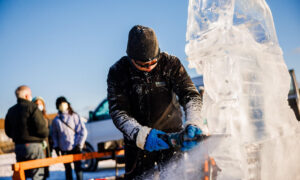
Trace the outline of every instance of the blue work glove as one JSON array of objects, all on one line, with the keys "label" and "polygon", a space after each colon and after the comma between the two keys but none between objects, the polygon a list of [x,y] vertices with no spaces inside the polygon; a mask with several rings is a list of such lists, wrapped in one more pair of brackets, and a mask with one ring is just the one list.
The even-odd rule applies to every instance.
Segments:
[{"label": "blue work glove", "polygon": [[169,146],[165,141],[158,137],[158,134],[165,134],[164,132],[159,130],[153,129],[152,129],[149,134],[146,140],[145,146],[144,149],[150,152],[155,151],[163,150],[164,149],[168,149],[169,147]]},{"label": "blue work glove", "polygon": [[192,125],[188,125],[185,130],[183,145],[181,149],[183,151],[187,151],[195,147],[198,143],[197,141],[193,141],[190,139],[192,139],[197,135],[201,135],[202,133],[201,129],[196,126]]}]

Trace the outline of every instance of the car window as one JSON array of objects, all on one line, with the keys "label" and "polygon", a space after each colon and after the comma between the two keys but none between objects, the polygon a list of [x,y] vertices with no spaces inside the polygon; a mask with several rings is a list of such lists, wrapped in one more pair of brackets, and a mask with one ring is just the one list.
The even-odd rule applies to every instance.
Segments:
[{"label": "car window", "polygon": [[100,120],[106,119],[110,119],[109,111],[109,107],[108,102],[106,99],[96,110],[94,115],[95,117],[95,119]]}]

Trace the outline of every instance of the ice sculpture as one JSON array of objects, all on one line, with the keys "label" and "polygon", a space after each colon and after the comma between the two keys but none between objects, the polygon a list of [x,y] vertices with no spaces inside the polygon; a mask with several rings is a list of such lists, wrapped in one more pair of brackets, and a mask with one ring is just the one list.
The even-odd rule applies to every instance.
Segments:
[{"label": "ice sculpture", "polygon": [[[223,139],[217,148],[209,149],[210,155],[214,157],[222,170],[218,179],[296,179],[300,179],[300,147],[299,126],[294,114],[288,104],[287,97],[290,85],[290,77],[282,55],[282,51],[278,43],[275,29],[271,12],[265,0],[189,0],[188,17],[186,38],[187,42],[185,51],[188,57],[189,66],[196,69],[199,74],[203,74],[205,89],[203,112],[203,116],[207,118],[209,128],[211,134],[217,133],[230,134],[231,136]],[[198,154],[194,152],[194,157]]]}]

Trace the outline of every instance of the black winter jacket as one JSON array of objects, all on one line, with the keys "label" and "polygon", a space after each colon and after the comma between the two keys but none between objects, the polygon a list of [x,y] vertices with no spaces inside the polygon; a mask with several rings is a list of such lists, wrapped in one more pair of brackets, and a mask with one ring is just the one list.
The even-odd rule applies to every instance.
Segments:
[{"label": "black winter jacket", "polygon": [[28,101],[24,99],[18,99],[17,104],[13,106],[9,109],[7,114],[5,118],[5,132],[7,136],[13,139],[16,144],[22,144],[32,142],[42,142],[49,134],[49,130],[47,127],[46,121],[43,117],[42,113],[37,107],[37,105],[32,102]]},{"label": "black winter jacket", "polygon": [[140,71],[133,66],[130,60],[127,56],[123,57],[110,68],[107,81],[108,87],[108,97],[110,114],[116,127],[124,134],[125,140],[134,141],[141,126],[147,126],[151,128],[155,128],[167,132],[177,132],[181,130],[183,126],[180,105],[182,105],[186,111],[186,104],[193,101],[194,107],[193,109],[199,112],[201,108],[201,97],[191,80],[185,69],[177,57],[169,55],[166,53],[161,53],[157,66],[150,72],[146,72]]}]

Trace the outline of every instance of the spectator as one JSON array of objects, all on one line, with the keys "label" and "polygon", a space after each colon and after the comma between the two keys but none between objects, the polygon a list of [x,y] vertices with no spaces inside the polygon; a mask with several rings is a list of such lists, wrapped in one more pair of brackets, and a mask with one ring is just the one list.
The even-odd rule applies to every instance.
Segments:
[{"label": "spectator", "polygon": [[[85,127],[84,123],[78,114],[74,112],[70,104],[65,97],[62,96],[56,99],[56,107],[58,111],[58,115],[55,118],[52,123],[52,131],[53,147],[58,155],[60,151],[62,155],[71,154],[76,154],[81,153],[83,147],[87,136],[87,131]],[[77,180],[82,180],[83,176],[81,166],[81,161],[75,161],[74,163]],[[70,163],[64,164],[65,168],[65,174],[67,180],[72,180],[72,169]]]},{"label": "spectator", "polygon": [[[47,115],[46,110],[45,102],[43,98],[39,96],[37,96],[33,98],[32,101],[34,103],[38,106],[38,108],[42,113],[45,120],[47,124],[48,129],[50,130],[50,120]],[[50,135],[43,141],[43,149],[46,157],[51,157],[52,147],[51,143],[50,142],[52,141]],[[49,167],[45,167],[45,177],[49,178]]]},{"label": "spectator", "polygon": [[[17,88],[15,92],[17,99],[17,104],[11,107],[8,111],[5,118],[5,131],[8,137],[12,138],[15,144],[15,148],[16,158],[17,162],[36,159],[41,159],[45,157],[43,150],[42,143],[49,134],[46,122],[41,112],[38,108],[37,105],[30,101],[32,100],[31,89],[27,86],[24,85]],[[45,178],[44,168],[39,168],[37,169],[29,170],[25,171],[26,178],[30,177],[34,180],[40,180]]]}]

